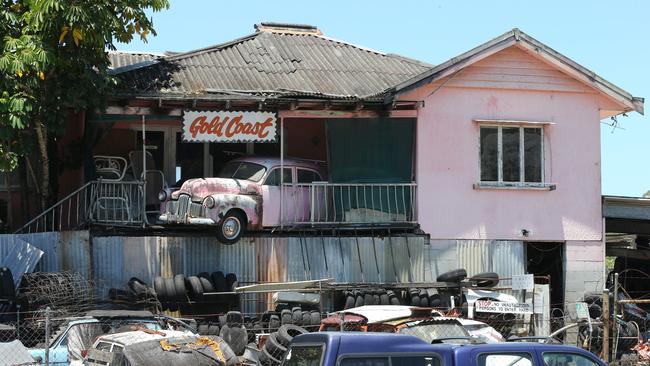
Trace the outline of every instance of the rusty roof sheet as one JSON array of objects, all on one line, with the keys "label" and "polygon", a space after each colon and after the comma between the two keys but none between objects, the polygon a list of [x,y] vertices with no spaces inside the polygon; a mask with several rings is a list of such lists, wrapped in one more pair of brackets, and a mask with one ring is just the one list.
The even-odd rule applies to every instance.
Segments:
[{"label": "rusty roof sheet", "polygon": [[345,98],[358,99],[379,94],[387,89],[412,78],[431,68],[428,64],[396,55],[382,53],[312,33],[288,33],[259,31],[253,34],[219,45],[156,59],[149,65],[132,69],[114,70],[122,80],[122,93],[140,96],[181,96],[229,95],[275,97],[298,97],[334,99]]}]

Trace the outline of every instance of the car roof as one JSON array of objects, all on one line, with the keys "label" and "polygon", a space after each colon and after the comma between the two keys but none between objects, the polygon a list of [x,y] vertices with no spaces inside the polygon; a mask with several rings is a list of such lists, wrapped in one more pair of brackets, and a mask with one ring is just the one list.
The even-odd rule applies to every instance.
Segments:
[{"label": "car roof", "polygon": [[[233,162],[249,162],[259,164],[264,166],[268,169],[281,165],[281,159],[278,157],[258,156],[248,155],[246,156],[241,156],[230,161]],[[295,166],[307,168],[317,170],[317,171],[321,169],[321,167],[316,161],[291,158],[285,158],[283,162],[287,167]]]},{"label": "car roof", "polygon": [[573,346],[524,342],[505,342],[486,344],[450,344],[446,343],[430,344],[414,336],[392,333],[343,332],[319,332],[300,335],[294,338],[292,346],[298,346],[302,344],[315,344],[323,343],[327,346],[338,344],[338,355],[376,353],[380,350],[381,354],[396,353],[419,353],[436,352],[442,355],[447,355],[451,353],[462,353],[475,351],[486,352],[529,352],[533,350],[546,351],[568,351],[572,353],[589,354],[588,352]]},{"label": "car roof", "polygon": [[137,331],[130,331],[104,335],[99,337],[96,342],[103,341],[117,343],[123,345],[127,345],[139,343],[151,340],[176,337],[189,337],[194,335],[192,334],[180,331],[167,330],[159,332],[160,331],[152,332],[139,330]]},{"label": "car roof", "polygon": [[96,318],[139,318],[152,319],[155,317],[154,314],[149,311],[137,310],[91,310],[84,315]]},{"label": "car roof", "polygon": [[369,324],[385,322],[398,319],[402,319],[406,320],[410,317],[415,316],[415,313],[423,313],[420,315],[428,315],[433,316],[432,309],[428,308],[421,308],[409,306],[397,305],[367,305],[341,311],[341,313],[348,314],[353,314],[362,316],[366,318]]}]

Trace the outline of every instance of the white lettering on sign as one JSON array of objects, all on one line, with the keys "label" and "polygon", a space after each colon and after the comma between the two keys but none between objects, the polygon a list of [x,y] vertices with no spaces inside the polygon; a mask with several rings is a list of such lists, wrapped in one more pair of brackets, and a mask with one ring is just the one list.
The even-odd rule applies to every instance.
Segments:
[{"label": "white lettering on sign", "polygon": [[245,142],[275,142],[277,137],[276,128],[276,117],[275,113],[269,112],[247,112],[225,111],[184,111],[183,118],[183,140],[187,142],[224,142],[228,143]]},{"label": "white lettering on sign", "polygon": [[525,274],[521,275],[513,275],[512,280],[512,290],[523,290],[532,291],[534,288],[534,275],[530,274]]},{"label": "white lettering on sign", "polygon": [[522,303],[502,302],[489,300],[478,300],[474,303],[475,311],[477,312],[500,313],[527,314],[533,314],[532,304]]}]

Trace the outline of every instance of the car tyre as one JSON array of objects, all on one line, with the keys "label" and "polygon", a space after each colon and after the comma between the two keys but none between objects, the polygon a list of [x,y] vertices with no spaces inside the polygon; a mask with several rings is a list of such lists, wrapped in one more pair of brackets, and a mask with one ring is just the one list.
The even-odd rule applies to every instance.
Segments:
[{"label": "car tyre", "polygon": [[451,271],[447,272],[446,272],[438,276],[437,279],[438,282],[449,282],[456,283],[461,281],[467,278],[467,271],[462,268]]},{"label": "car tyre", "polygon": [[182,274],[178,274],[174,276],[174,298],[179,302],[187,302],[187,293],[185,276]]},{"label": "car tyre", "polygon": [[293,339],[293,338],[299,335],[308,333],[308,331],[301,327],[293,325],[284,325],[279,328],[277,332],[276,337],[280,344],[281,344],[287,348]]},{"label": "car tyre", "polygon": [[202,300],[203,296],[203,288],[201,282],[199,278],[195,276],[189,276],[186,280],[192,300],[197,301],[198,301]]},{"label": "car tyre", "polygon": [[472,283],[473,281],[477,287],[483,287],[488,288],[497,286],[499,282],[499,277],[497,273],[493,272],[487,272],[483,273],[480,273],[473,276],[469,279]]},{"label": "car tyre", "polygon": [[237,211],[231,210],[220,221],[217,228],[217,238],[222,244],[231,245],[238,242],[245,231],[246,227],[246,221],[243,215]]},{"label": "car tyre", "polygon": [[269,354],[273,355],[276,359],[283,359],[284,355],[287,351],[287,347],[281,344],[277,339],[277,333],[271,333],[267,339],[264,347],[268,350]]}]

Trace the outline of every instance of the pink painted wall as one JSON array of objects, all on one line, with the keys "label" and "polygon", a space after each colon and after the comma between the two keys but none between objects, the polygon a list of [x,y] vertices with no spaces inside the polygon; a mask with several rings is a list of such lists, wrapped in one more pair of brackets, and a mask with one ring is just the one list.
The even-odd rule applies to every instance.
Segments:
[{"label": "pink painted wall", "polygon": [[[418,215],[422,229],[434,239],[497,239],[555,241],[575,240],[598,241],[602,236],[600,166],[600,135],[599,110],[605,102],[601,96],[522,51],[514,47],[489,57],[463,71],[438,90],[440,83],[423,87],[403,99],[424,97],[425,105],[419,112],[417,128],[417,157]],[[503,119],[549,121],[555,123],[545,127],[545,182],[557,184],[557,189],[552,191],[473,189],[479,175],[479,129],[472,119]],[[521,235],[522,228],[531,232],[527,238]]]}]

